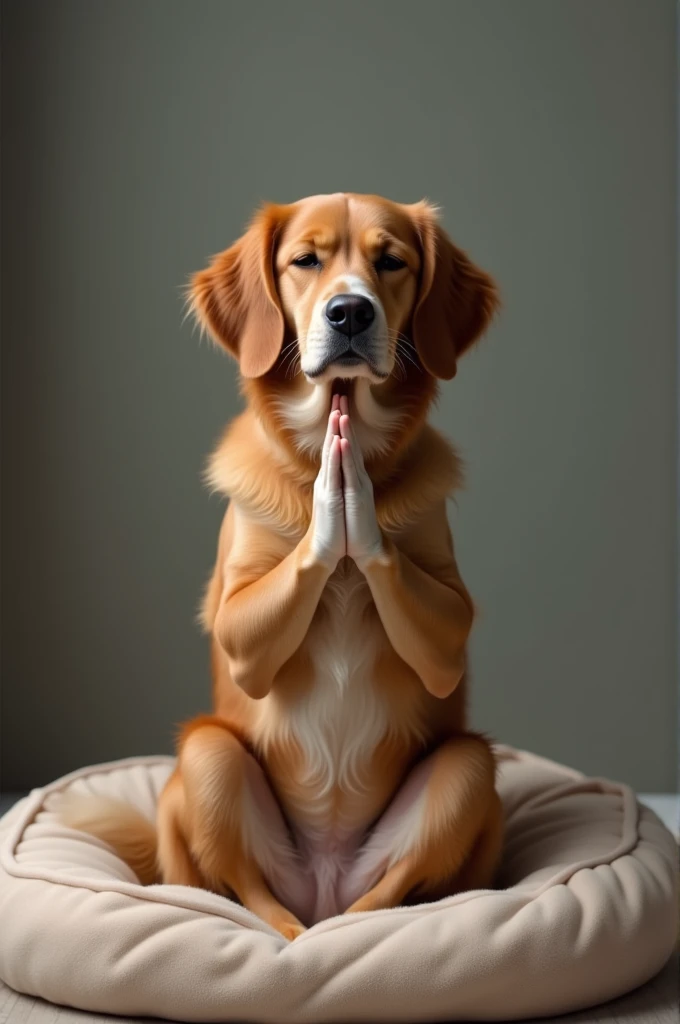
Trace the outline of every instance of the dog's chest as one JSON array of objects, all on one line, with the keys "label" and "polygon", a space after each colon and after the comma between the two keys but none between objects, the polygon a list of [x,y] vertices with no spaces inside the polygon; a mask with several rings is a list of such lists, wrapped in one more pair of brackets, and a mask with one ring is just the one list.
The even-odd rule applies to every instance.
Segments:
[{"label": "dog's chest", "polygon": [[306,692],[288,708],[288,726],[301,754],[300,777],[295,781],[304,789],[306,817],[325,819],[328,815],[330,802],[337,787],[345,794],[361,794],[370,783],[366,770],[389,725],[389,709],[375,682],[375,664],[382,637],[382,631],[365,578],[348,558],[343,561],[328,582],[306,639],[306,651],[311,664],[312,678]]}]

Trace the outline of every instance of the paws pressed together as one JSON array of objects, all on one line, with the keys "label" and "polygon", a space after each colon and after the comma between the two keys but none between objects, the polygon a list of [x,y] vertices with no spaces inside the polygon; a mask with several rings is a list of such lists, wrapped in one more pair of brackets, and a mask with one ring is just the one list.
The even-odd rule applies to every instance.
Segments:
[{"label": "paws pressed together", "polygon": [[440,380],[453,378],[459,358],[485,330],[497,305],[495,285],[444,233],[429,203],[399,204],[377,197],[343,193],[264,207],[243,237],[192,279],[191,300],[198,321],[238,361],[245,409],[230,425],[210,462],[209,481],[229,498],[202,610],[212,649],[213,710],[183,726],[175,769],[162,794],[154,829],[120,808],[69,812],[71,822],[101,837],[125,857],[143,881],[203,887],[238,900],[289,938],[330,916],[437,899],[465,889],[492,886],[502,847],[503,827],[492,744],[466,722],[466,646],[474,609],[457,567],[445,503],[460,481],[459,463],[451,444],[426,422]]},{"label": "paws pressed together", "polygon": [[384,550],[382,537],[376,515],[372,482],[366,470],[362,452],[352,429],[347,396],[334,393],[321,455],[321,466],[314,484],[312,551],[314,556],[334,570],[342,557],[349,556],[361,568],[367,560],[380,557]]}]

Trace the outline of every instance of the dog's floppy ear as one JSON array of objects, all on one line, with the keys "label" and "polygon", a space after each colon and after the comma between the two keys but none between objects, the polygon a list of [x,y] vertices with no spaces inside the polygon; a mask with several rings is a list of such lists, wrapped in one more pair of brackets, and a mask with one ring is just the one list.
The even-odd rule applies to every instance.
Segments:
[{"label": "dog's floppy ear", "polygon": [[465,254],[452,243],[437,221],[436,209],[424,201],[409,208],[419,233],[422,250],[421,284],[412,319],[412,333],[417,352],[425,369],[435,377],[446,380],[453,378],[456,372],[457,359],[483,334],[499,304],[497,289],[491,277],[473,264]]},{"label": "dog's floppy ear", "polygon": [[273,264],[277,236],[287,216],[286,207],[268,204],[258,212],[244,235],[230,248],[214,257],[208,268],[195,274],[190,283],[190,298],[194,313],[199,323],[238,360],[242,375],[249,378],[260,377],[272,368],[280,353],[284,335],[285,324],[275,284]]}]

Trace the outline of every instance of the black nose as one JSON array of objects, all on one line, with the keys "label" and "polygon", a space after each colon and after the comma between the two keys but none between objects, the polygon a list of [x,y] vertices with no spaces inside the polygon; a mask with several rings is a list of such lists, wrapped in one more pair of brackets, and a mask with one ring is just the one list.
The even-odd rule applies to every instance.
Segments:
[{"label": "black nose", "polygon": [[375,317],[375,311],[372,302],[366,297],[355,294],[338,294],[329,300],[326,306],[325,315],[330,324],[338,331],[350,338],[364,331],[373,321]]}]

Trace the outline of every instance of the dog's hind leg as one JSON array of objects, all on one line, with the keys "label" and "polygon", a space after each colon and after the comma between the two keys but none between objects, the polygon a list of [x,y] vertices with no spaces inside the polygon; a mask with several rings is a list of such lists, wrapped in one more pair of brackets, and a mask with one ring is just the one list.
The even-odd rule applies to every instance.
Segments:
[{"label": "dog's hind leg", "polygon": [[357,912],[437,899],[468,888],[491,887],[500,857],[503,832],[500,801],[495,789],[495,763],[488,743],[482,736],[463,734],[446,741],[412,769],[388,807],[372,829],[344,883],[342,899],[349,912]]},{"label": "dog's hind leg", "polygon": [[158,858],[162,878],[164,883],[190,886],[205,889],[206,884],[194,862],[186,842],[184,830],[182,826],[186,813],[184,792],[180,775],[176,770],[166,784],[159,801],[157,816]]},{"label": "dog's hind leg", "polygon": [[300,913],[304,911],[308,888],[280,808],[259,764],[225,723],[216,718],[201,718],[186,729],[180,745],[177,771],[163,793],[159,809],[159,860],[164,883],[196,885],[227,895],[235,894],[242,904],[291,940],[304,930],[301,920],[274,895],[273,889]]}]

